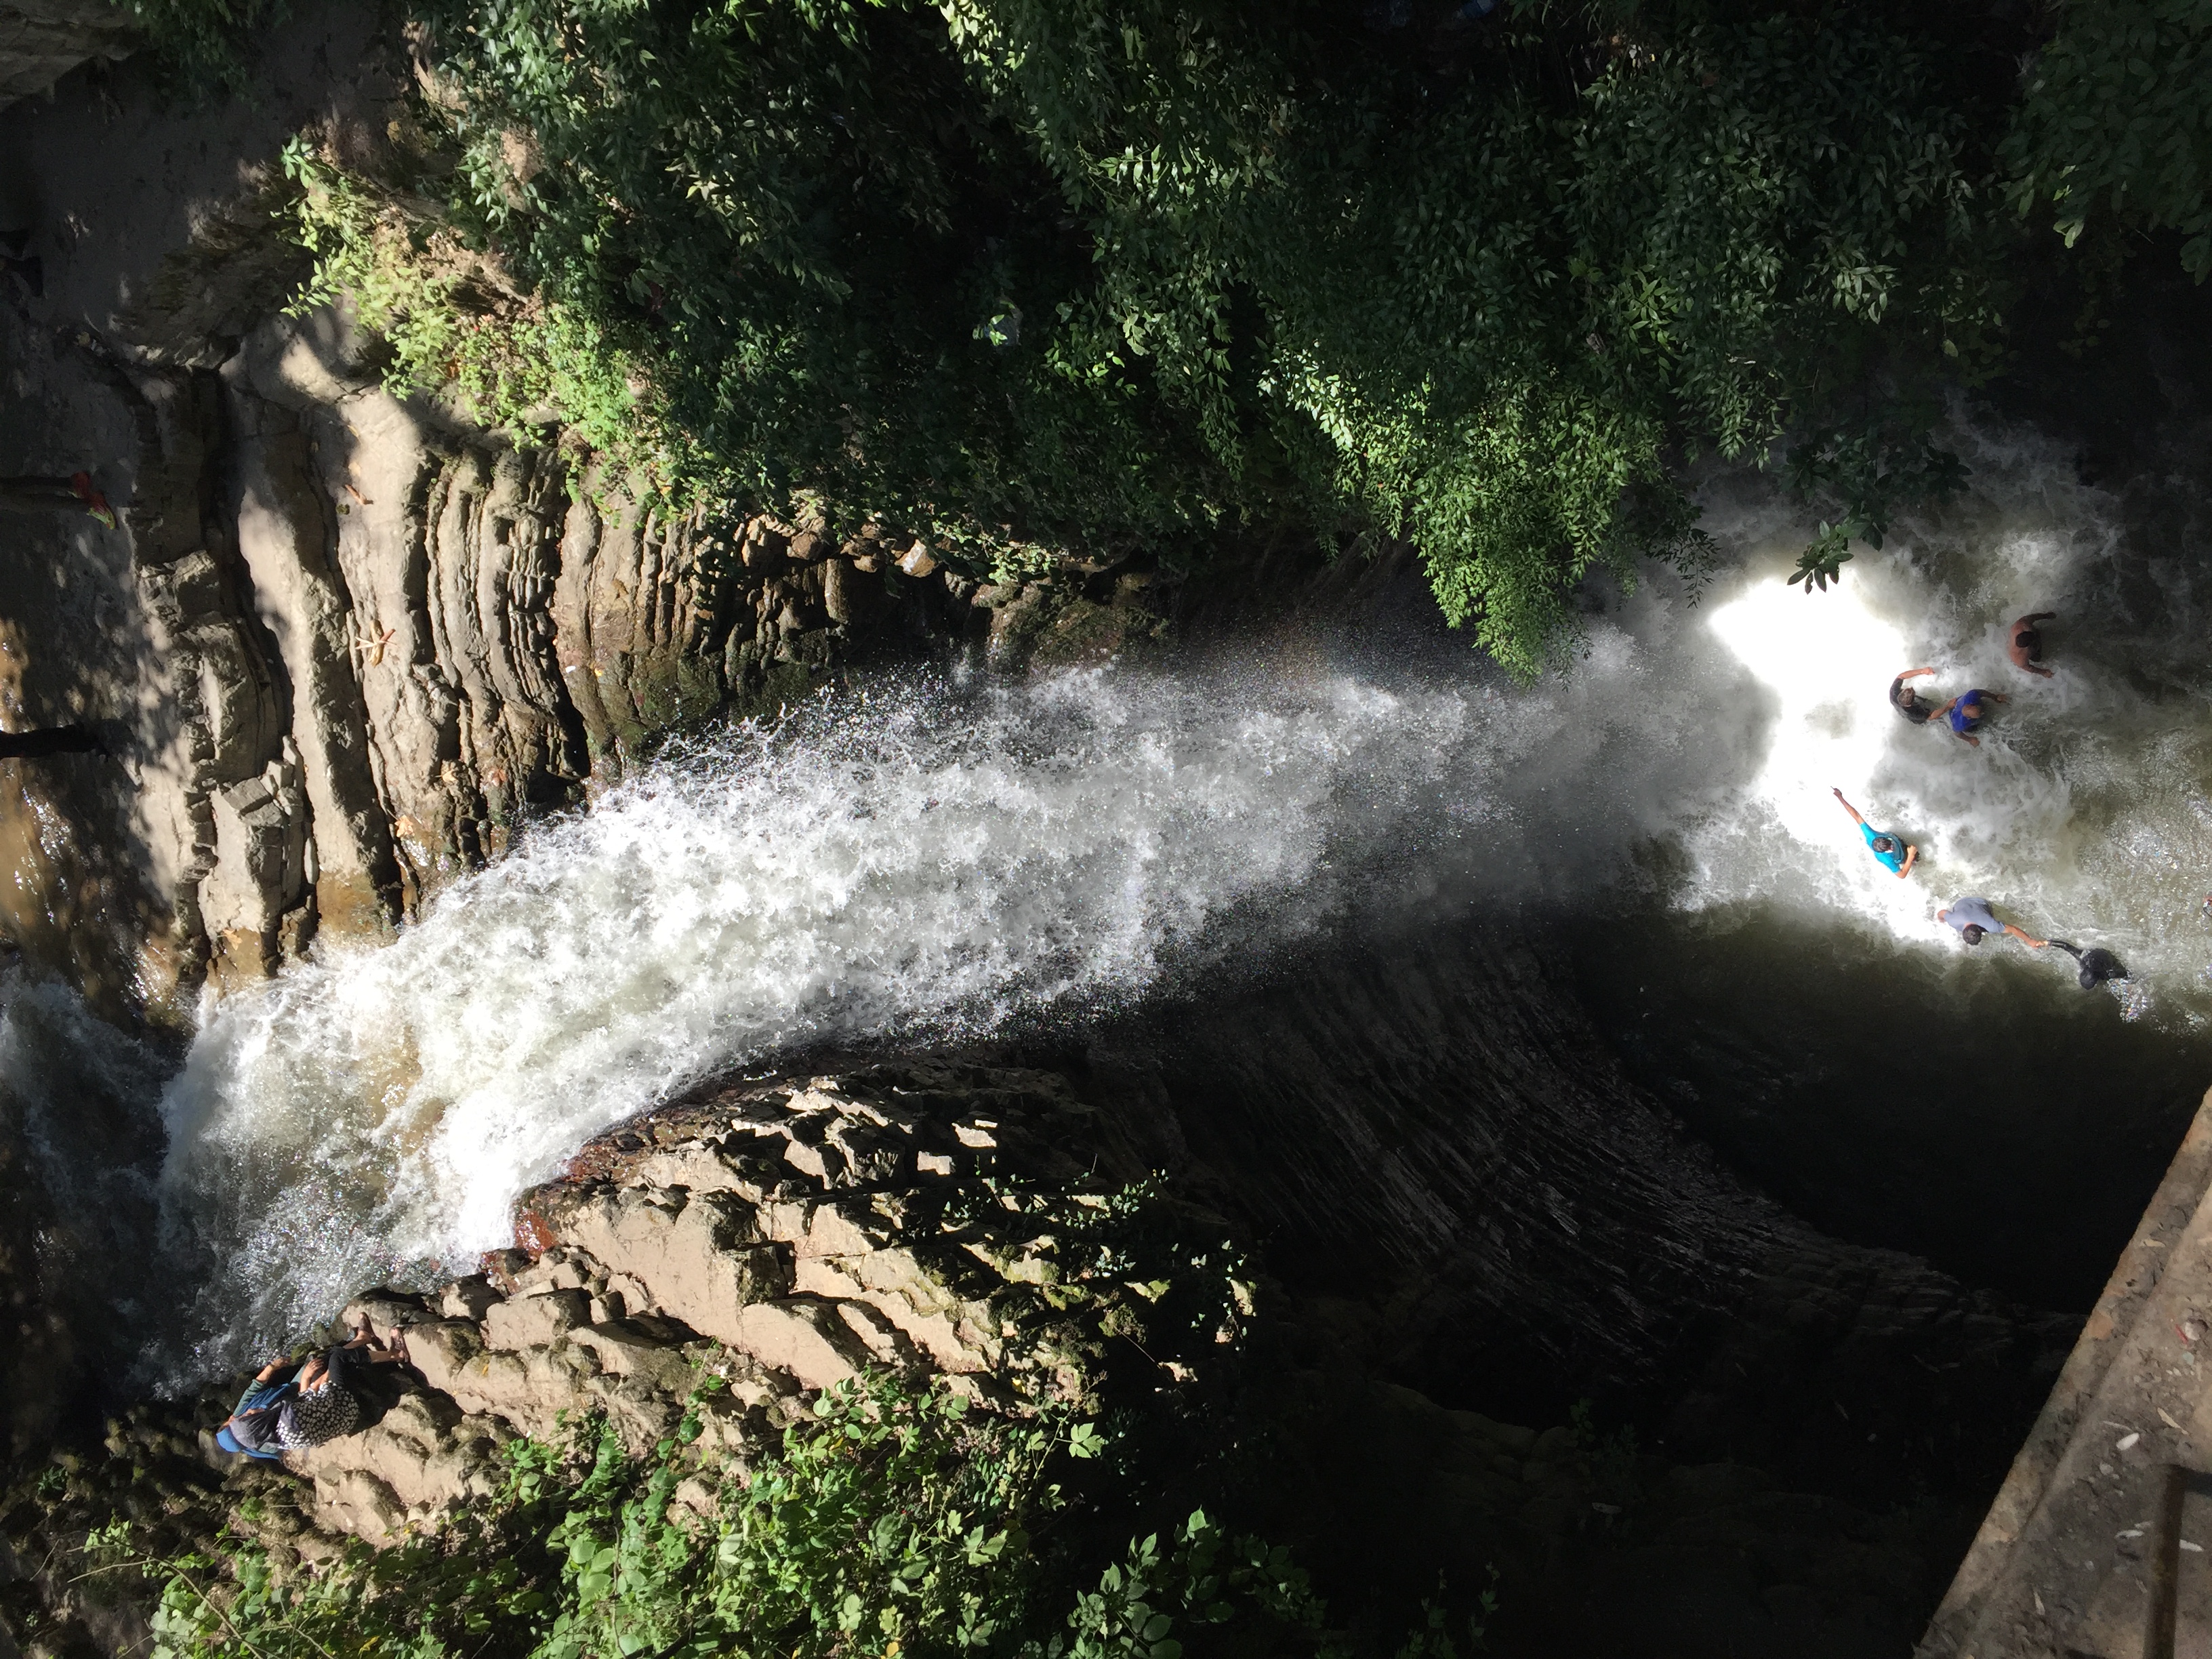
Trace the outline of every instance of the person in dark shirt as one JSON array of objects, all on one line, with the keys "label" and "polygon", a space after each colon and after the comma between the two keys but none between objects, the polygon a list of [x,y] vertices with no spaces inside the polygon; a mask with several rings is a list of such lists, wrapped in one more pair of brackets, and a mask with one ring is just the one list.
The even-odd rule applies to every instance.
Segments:
[{"label": "person in dark shirt", "polygon": [[2049,944],[2073,957],[2077,963],[2079,983],[2084,990],[2093,990],[2107,980],[2128,981],[2130,976],[2122,963],[2112,952],[2100,947],[2093,947],[2085,951],[2067,941],[2053,939]]},{"label": "person in dark shirt", "polygon": [[372,1326],[364,1322],[350,1340],[299,1363],[280,1359],[265,1365],[250,1383],[215,1438],[224,1451],[276,1462],[283,1451],[308,1449],[355,1431],[361,1419],[360,1401],[355,1393],[362,1364],[411,1364],[404,1334],[393,1326],[387,1346],[378,1346]]},{"label": "person in dark shirt", "polygon": [[2043,620],[2054,619],[2057,613],[2042,612],[2022,616],[2012,623],[2008,633],[2008,653],[2014,665],[2027,672],[2044,678],[2052,678],[2052,671],[2040,666],[2042,638],[2035,624]]},{"label": "person in dark shirt", "polygon": [[1905,670],[1893,679],[1889,690],[1889,701],[1901,716],[1914,724],[1924,724],[1936,711],[1932,704],[1918,698],[1916,693],[1905,684],[1913,678],[1934,674],[1936,671],[1931,665]]}]

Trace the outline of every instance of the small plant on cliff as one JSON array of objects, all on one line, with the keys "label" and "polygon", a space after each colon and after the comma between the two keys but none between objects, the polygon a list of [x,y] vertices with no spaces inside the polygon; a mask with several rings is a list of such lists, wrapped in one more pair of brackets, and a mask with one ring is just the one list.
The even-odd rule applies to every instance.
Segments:
[{"label": "small plant on cliff", "polygon": [[281,24],[289,9],[285,0],[125,0],[129,9],[145,32],[165,82],[190,101],[204,101],[216,93],[241,94],[248,83],[249,45],[254,33]]},{"label": "small plant on cliff", "polygon": [[700,483],[704,474],[681,434],[669,424],[650,357],[625,347],[601,324],[552,298],[517,289],[497,261],[469,247],[434,204],[336,164],[305,137],[295,137],[283,152],[283,167],[295,189],[283,209],[292,236],[313,258],[313,272],[288,308],[295,316],[325,304],[343,304],[389,350],[383,379],[400,396],[452,388],[471,416],[492,427],[530,428],[561,422],[576,445],[602,453],[653,486],[683,491]]},{"label": "small plant on cliff", "polygon": [[672,1444],[625,1483],[604,1482],[599,1500],[572,1505],[550,1536],[563,1559],[559,1613],[534,1651],[544,1659],[582,1659],[602,1653],[690,1651],[804,1658],[852,1647],[925,1651],[985,1649],[1021,1622],[1036,1571],[1027,1528],[1058,1500],[1042,1470],[1061,1437],[1054,1427],[969,1414],[966,1401],[943,1389],[915,1390],[880,1375],[824,1392],[811,1422],[787,1432],[783,1458],[736,1480],[724,1472],[708,1515],[675,1508],[677,1488],[701,1468]]}]

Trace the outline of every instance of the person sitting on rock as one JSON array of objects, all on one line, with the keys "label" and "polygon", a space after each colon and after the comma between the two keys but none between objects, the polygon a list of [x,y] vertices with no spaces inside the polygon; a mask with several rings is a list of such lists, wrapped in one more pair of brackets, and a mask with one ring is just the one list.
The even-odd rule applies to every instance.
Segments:
[{"label": "person sitting on rock", "polygon": [[1907,877],[1917,861],[1917,849],[1893,833],[1879,831],[1866,823],[1858,811],[1837,788],[1832,791],[1838,802],[1859,826],[1865,842],[1879,862],[1901,879]]},{"label": "person sitting on rock", "polygon": [[283,1451],[309,1449],[353,1433],[361,1422],[360,1401],[353,1389],[365,1352],[369,1364],[409,1364],[404,1338],[395,1327],[390,1346],[377,1346],[372,1327],[364,1322],[351,1340],[294,1367],[289,1361],[273,1362],[258,1374],[216,1437],[222,1448],[259,1458],[278,1459]]},{"label": "person sitting on rock", "polygon": [[2077,963],[2079,984],[2085,990],[2093,990],[2108,980],[2127,981],[2131,977],[2117,956],[2102,947],[2093,947],[2085,951],[2069,942],[2054,939],[2048,943],[2074,957]]},{"label": "person sitting on rock", "polygon": [[2038,939],[2021,929],[1996,918],[1989,899],[1970,896],[1954,899],[1948,908],[1938,911],[1937,919],[1958,931],[1967,946],[1978,945],[1984,938],[1993,934],[2006,934],[2018,939],[2033,949],[2041,949],[2051,942]]},{"label": "person sitting on rock", "polygon": [[2014,665],[2025,672],[2044,678],[2051,678],[2053,671],[2040,666],[2042,638],[2035,624],[2043,620],[2055,619],[2057,612],[2039,612],[2024,616],[2014,621],[2008,632],[2008,653]]},{"label": "person sitting on rock", "polygon": [[1916,725],[1926,723],[1937,712],[1931,702],[1919,699],[1905,682],[1919,677],[1932,675],[1937,671],[1931,665],[1905,670],[1893,680],[1888,695],[1891,704],[1903,718]]},{"label": "person sitting on rock", "polygon": [[1974,688],[1954,699],[1936,713],[1939,716],[1947,718],[1953,731],[1971,745],[1978,747],[1978,739],[1971,734],[1986,722],[1989,713],[1987,706],[1990,702],[2002,703],[2009,700],[2003,695]]},{"label": "person sitting on rock", "polygon": [[80,507],[106,527],[115,528],[118,519],[101,492],[94,487],[89,472],[79,471],[67,477],[30,475],[0,475],[0,509],[40,511]]},{"label": "person sitting on rock", "polygon": [[325,1354],[311,1357],[298,1371],[296,1393],[278,1409],[277,1440],[284,1450],[305,1450],[353,1433],[361,1422],[360,1401],[351,1385],[357,1379],[364,1351],[370,1364],[407,1364],[409,1358],[403,1336],[395,1327],[389,1348],[377,1346],[372,1328],[365,1322],[349,1342],[332,1346]]},{"label": "person sitting on rock", "polygon": [[281,1458],[277,1440],[278,1413],[295,1390],[296,1362],[281,1358],[264,1365],[241,1395],[232,1413],[216,1434],[216,1443],[226,1452],[271,1461]]}]

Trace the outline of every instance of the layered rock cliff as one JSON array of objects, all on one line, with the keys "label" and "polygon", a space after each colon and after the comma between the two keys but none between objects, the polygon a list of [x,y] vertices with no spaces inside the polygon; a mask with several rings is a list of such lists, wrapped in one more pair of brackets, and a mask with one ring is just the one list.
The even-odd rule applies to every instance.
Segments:
[{"label": "layered rock cliff", "polygon": [[1119,1425],[1139,1495],[1159,1480],[1170,1504],[1205,1503],[1300,1551],[1350,1625],[1393,1638],[1443,1571],[1463,1596],[1495,1583],[1507,1600],[1490,1641],[1500,1653],[1883,1653],[1909,1639],[1960,1521],[1934,1505],[1893,1514],[1820,1493],[1747,1459],[1644,1446],[1615,1419],[1534,1429],[1443,1404],[1381,1373],[1367,1321],[1347,1299],[1273,1278],[1236,1221],[1192,1199],[1206,1178],[1139,1178],[1153,1131],[1098,1104],[1062,1073],[997,1065],[892,1064],[713,1089],[604,1136],[518,1208],[518,1244],[431,1295],[370,1294],[344,1316],[406,1337],[414,1365],[376,1368],[361,1431],[270,1468],[222,1455],[212,1437],[236,1382],[188,1407],[138,1406],[112,1421],[99,1454],[65,1449],[12,1491],[1,1522],[0,1619],[20,1642],[131,1651],[157,1586],[122,1570],[85,1571],[86,1530],[124,1516],[140,1549],[222,1557],[252,1545],[284,1575],[365,1542],[380,1550],[438,1533],[462,1508],[500,1503],[520,1437],[557,1444],[604,1421],[634,1456],[665,1451],[684,1419],[694,1474],[671,1488],[675,1506],[709,1516],[724,1482],[772,1463],[787,1425],[807,1420],[821,1393],[872,1370],[957,1389],[981,1411],[1018,1417],[1054,1404]]},{"label": "layered rock cliff", "polygon": [[0,116],[0,155],[40,186],[0,212],[27,222],[49,277],[44,297],[0,279],[0,474],[92,474],[120,514],[112,528],[76,512],[15,512],[0,521],[0,716],[10,727],[90,721],[117,757],[5,765],[0,843],[21,874],[4,900],[9,936],[91,988],[106,1006],[170,1017],[202,975],[267,972],[324,927],[372,931],[411,914],[447,879],[500,853],[532,815],[575,805],[629,768],[658,735],[719,714],[768,713],[808,693],[836,665],[903,643],[970,641],[994,653],[1099,654],[1158,629],[1139,575],[1071,566],[1040,582],[978,586],[896,532],[656,514],[556,430],[488,433],[434,398],[397,398],[379,383],[374,349],[335,313],[278,313],[303,265],[276,225],[272,164],[289,117],[342,149],[374,145],[405,74],[354,14],[331,8],[284,34],[272,52],[319,63],[303,89],[270,88],[272,107],[163,112],[131,84],[135,179],[123,188],[77,146],[115,143],[80,101]]},{"label": "layered rock cliff", "polygon": [[[1226,1304],[1182,1305],[1205,1288],[1139,1279],[1167,1260],[1169,1237],[1218,1240],[1226,1223],[1164,1194],[1128,1198],[1112,1129],[1053,1073],[923,1065],[732,1088],[654,1114],[586,1150],[567,1177],[525,1197],[516,1248],[428,1300],[385,1293],[357,1303],[348,1316],[404,1333],[416,1372],[368,1431],[301,1455],[298,1468],[313,1481],[313,1525],[380,1542],[491,1492],[499,1445],[519,1433],[557,1440],[568,1425],[601,1416],[640,1454],[669,1434],[689,1405],[706,1424],[706,1448],[757,1460],[810,1396],[877,1368],[918,1383],[936,1376],[987,1407],[1015,1411],[1048,1401],[1097,1408],[1114,1337],[1139,1337],[1162,1385],[1233,1353],[1249,1286],[1232,1287]],[[1152,1239],[1113,1275],[1099,1270],[1137,1232]]]}]

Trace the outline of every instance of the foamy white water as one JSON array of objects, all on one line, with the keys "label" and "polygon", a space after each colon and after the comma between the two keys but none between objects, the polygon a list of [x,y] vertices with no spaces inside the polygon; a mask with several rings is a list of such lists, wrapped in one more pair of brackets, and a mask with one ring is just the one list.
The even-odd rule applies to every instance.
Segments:
[{"label": "foamy white water", "polygon": [[[1905,522],[1881,552],[1862,550],[1837,589],[1808,596],[1782,582],[1802,533],[1765,501],[1713,517],[1742,550],[1741,571],[1706,600],[1705,646],[1689,645],[1682,673],[1726,702],[1730,668],[1747,676],[1769,708],[1742,782],[1712,802],[1682,802],[1676,822],[1697,871],[1680,903],[1707,909],[1758,897],[1819,907],[1918,947],[1966,960],[1955,935],[1932,919],[1955,896],[1981,894],[2033,933],[2113,948],[2136,975],[2118,994],[2131,1018],[2154,1010],[2201,1025],[2212,963],[2212,806],[2204,787],[2212,751],[2212,647],[2206,647],[2207,600],[2177,561],[2149,592],[2128,595],[2119,564],[2120,504],[2074,481],[2069,461],[2033,439],[1954,432],[1973,471],[1969,495],[1943,513]],[[1973,687],[2007,696],[1972,749],[1936,722],[1915,727],[1886,705],[1891,677],[1919,665],[1937,672],[1913,683],[1939,702]],[[1878,866],[1829,792],[1836,787],[1877,827],[1896,830],[1921,849],[1914,875],[1901,882]],[[2045,679],[2021,671],[2007,657],[2004,630],[2017,616],[2047,611]]]},{"label": "foamy white water", "polygon": [[1375,856],[1379,836],[1449,770],[1462,786],[1483,769],[1463,700],[1454,691],[1401,696],[1338,676],[1304,684],[1189,684],[1094,671],[955,700],[912,695],[854,702],[781,735],[744,731],[664,765],[447,891],[393,945],[336,954],[215,1006],[162,1107],[171,1141],[163,1185],[177,1245],[214,1266],[205,1324],[276,1334],[327,1314],[345,1292],[409,1261],[464,1263],[509,1238],[511,1200],[592,1134],[706,1076],[804,1044],[992,1031],[1017,1016],[1144,991],[1172,954],[1241,905],[1273,902],[1271,935],[1306,925],[1331,903],[1328,859]]}]

